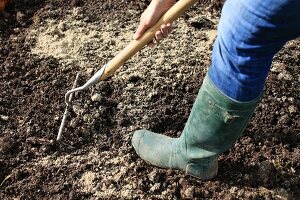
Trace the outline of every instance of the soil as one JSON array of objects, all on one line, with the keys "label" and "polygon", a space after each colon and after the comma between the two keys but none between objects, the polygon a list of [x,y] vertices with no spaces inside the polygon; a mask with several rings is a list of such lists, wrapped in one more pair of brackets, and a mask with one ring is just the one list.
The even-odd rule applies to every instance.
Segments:
[{"label": "soil", "polygon": [[179,171],[156,168],[146,163],[137,156],[131,145],[131,138],[134,130],[144,128],[178,138],[183,129],[193,103],[209,65],[212,46],[219,18],[221,1],[194,6],[175,23],[173,34],[153,49],[145,48],[131,59],[108,80],[104,81],[85,91],[75,95],[61,143],[55,140],[65,107],[64,94],[71,88],[77,72],[81,72],[80,85],[129,43],[138,24],[139,17],[150,1],[51,0],[11,0],[5,9],[10,16],[0,14],[0,132],[0,199],[106,199],[110,198],[133,199],[297,199],[300,195],[300,135],[300,75],[299,71],[300,55],[300,40],[290,41],[276,56],[266,84],[264,96],[244,134],[231,149],[220,156],[219,175],[211,181],[200,181]]}]

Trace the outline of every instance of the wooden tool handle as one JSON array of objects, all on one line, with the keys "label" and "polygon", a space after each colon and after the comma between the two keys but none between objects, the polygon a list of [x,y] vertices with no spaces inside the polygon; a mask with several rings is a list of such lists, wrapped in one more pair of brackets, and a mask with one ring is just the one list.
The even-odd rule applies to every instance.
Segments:
[{"label": "wooden tool handle", "polygon": [[8,2],[8,0],[0,0],[0,11],[2,11],[6,8],[5,7]]},{"label": "wooden tool handle", "polygon": [[152,41],[155,35],[156,31],[158,31],[163,24],[171,23],[172,22],[178,18],[182,14],[194,4],[198,1],[196,0],[180,0],[165,13],[155,25],[147,30],[140,39],[131,41],[129,44],[108,63],[106,68],[104,72],[100,78],[100,80],[104,80],[113,75],[113,73],[129,59],[139,51],[151,41]]}]

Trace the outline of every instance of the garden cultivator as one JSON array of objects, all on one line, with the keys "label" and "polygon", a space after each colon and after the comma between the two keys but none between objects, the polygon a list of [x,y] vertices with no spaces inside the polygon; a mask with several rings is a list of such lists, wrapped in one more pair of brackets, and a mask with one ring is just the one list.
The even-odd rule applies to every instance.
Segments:
[{"label": "garden cultivator", "polygon": [[[92,86],[101,81],[105,80],[109,77],[113,75],[113,73],[129,59],[139,51],[150,42],[152,41],[154,37],[157,30],[159,30],[162,25],[173,22],[175,20],[188,9],[198,1],[196,0],[180,0],[170,9],[166,12],[154,26],[147,30],[144,34],[140,39],[131,41],[124,49],[105,65],[90,78],[83,86],[76,88],[72,89],[66,93],[65,97],[65,101],[68,107],[70,106],[72,98],[69,97],[75,92],[84,90]],[[62,121],[60,129],[60,138],[58,135],[57,140],[61,139],[61,131],[63,128],[64,124]],[[65,112],[64,116],[68,113]]]}]

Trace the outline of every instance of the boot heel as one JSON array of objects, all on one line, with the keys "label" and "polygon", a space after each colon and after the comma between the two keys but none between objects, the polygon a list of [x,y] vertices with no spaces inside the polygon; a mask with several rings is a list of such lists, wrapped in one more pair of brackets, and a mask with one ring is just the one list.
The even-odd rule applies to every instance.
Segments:
[{"label": "boot heel", "polygon": [[213,157],[200,159],[196,161],[195,160],[189,161],[191,162],[187,165],[185,170],[186,174],[202,180],[209,180],[213,178],[217,175],[218,171],[218,161],[216,156]]}]

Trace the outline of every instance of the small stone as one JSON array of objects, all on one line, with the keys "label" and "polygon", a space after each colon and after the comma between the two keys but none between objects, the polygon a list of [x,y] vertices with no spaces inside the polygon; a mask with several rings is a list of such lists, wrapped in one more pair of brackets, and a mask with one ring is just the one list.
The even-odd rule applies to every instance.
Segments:
[{"label": "small stone", "polygon": [[58,24],[58,29],[63,32],[67,30],[67,26],[66,23],[62,22]]},{"label": "small stone", "polygon": [[166,199],[168,196],[168,191],[163,191],[161,194],[162,199]]},{"label": "small stone", "polygon": [[159,191],[161,184],[159,183],[155,183],[150,189],[150,191],[154,193],[158,191]]},{"label": "small stone", "polygon": [[4,115],[0,115],[1,120],[6,121],[8,121],[9,117]]},{"label": "small stone", "polygon": [[285,96],[281,97],[282,102],[285,102],[287,98],[288,97]]},{"label": "small stone", "polygon": [[182,185],[186,182],[184,178],[180,178],[178,182],[179,182],[180,185]]},{"label": "small stone", "polygon": [[271,183],[273,178],[274,178],[276,171],[276,170],[273,164],[270,162],[266,160],[266,161],[261,162],[259,168],[258,174],[262,182],[266,184],[269,183]]},{"label": "small stone", "polygon": [[275,61],[272,65],[271,71],[273,72],[277,72],[278,73],[282,71],[284,67],[285,66],[281,63],[277,63]]},{"label": "small stone", "polygon": [[12,30],[16,33],[19,33],[20,32],[20,28],[15,28]]},{"label": "small stone", "polygon": [[12,150],[15,148],[16,144],[16,142],[14,142],[14,140],[9,137],[0,137],[0,154],[7,154]]},{"label": "small stone", "polygon": [[83,114],[84,112],[84,108],[83,110],[80,106],[74,105],[73,106],[73,110],[77,116],[79,116]]},{"label": "small stone", "polygon": [[230,193],[233,194],[237,192],[238,188],[234,186],[230,188]]},{"label": "small stone", "polygon": [[159,178],[159,175],[157,170],[156,169],[154,170],[149,174],[148,175],[149,180],[153,182],[158,182]]},{"label": "small stone", "polygon": [[32,131],[31,127],[27,127],[26,132],[28,134]]},{"label": "small stone", "polygon": [[25,14],[20,11],[18,11],[16,15],[16,19],[19,23],[23,21],[25,17]]},{"label": "small stone", "polygon": [[292,114],[297,113],[297,109],[298,110],[296,106],[292,105],[291,104],[288,108],[290,114],[291,113]]},{"label": "small stone", "polygon": [[296,103],[296,99],[293,97],[288,97],[288,101],[291,103]]},{"label": "small stone", "polygon": [[202,40],[203,40],[207,41],[208,39],[208,37],[206,33],[200,32],[194,36],[196,37],[195,38]]},{"label": "small stone", "polygon": [[126,199],[131,199],[132,197],[132,190],[124,189],[126,190],[121,190],[121,196]]},{"label": "small stone", "polygon": [[132,83],[128,83],[130,84],[127,84],[127,89],[130,89],[135,87],[136,86]]},{"label": "small stone", "polygon": [[278,122],[280,124],[287,124],[290,120],[290,118],[288,114],[286,114],[284,115],[279,117]]},{"label": "small stone", "polygon": [[172,169],[168,169],[166,175],[168,176],[172,176],[174,172]]},{"label": "small stone", "polygon": [[96,119],[100,117],[100,113],[99,112],[96,112],[93,114],[93,118]]},{"label": "small stone", "polygon": [[287,71],[282,71],[282,72],[278,74],[278,80],[285,80],[289,81],[293,79],[292,75]]},{"label": "small stone", "polygon": [[89,115],[85,114],[83,117],[83,121],[86,122],[88,122],[90,119]]},{"label": "small stone", "polygon": [[79,120],[77,118],[73,118],[70,122],[70,127],[75,128],[79,125]]},{"label": "small stone", "polygon": [[102,97],[100,94],[97,93],[95,94],[91,97],[91,99],[93,102],[97,102],[101,101]]},{"label": "small stone", "polygon": [[238,190],[237,195],[239,197],[240,197],[244,196],[245,192],[244,189],[240,189],[242,190]]},{"label": "small stone", "polygon": [[184,192],[185,198],[191,199],[195,198],[194,197],[195,190],[194,192],[194,186],[187,188]]}]

